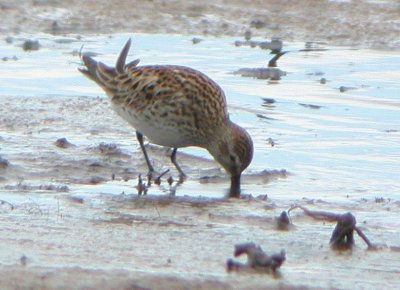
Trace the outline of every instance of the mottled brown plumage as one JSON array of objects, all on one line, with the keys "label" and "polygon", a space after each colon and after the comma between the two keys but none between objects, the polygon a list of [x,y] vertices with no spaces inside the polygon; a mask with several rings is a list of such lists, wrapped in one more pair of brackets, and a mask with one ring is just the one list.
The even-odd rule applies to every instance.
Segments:
[{"label": "mottled brown plumage", "polygon": [[175,160],[177,148],[192,146],[197,146],[207,149],[210,153],[225,169],[231,176],[231,196],[238,196],[240,192],[240,178],[242,171],[251,163],[253,152],[252,140],[246,131],[229,120],[224,92],[216,83],[204,74],[188,67],[171,65],[160,65],[138,66],[139,60],[135,60],[127,64],[125,62],[130,46],[130,39],[121,52],[114,69],[100,62],[95,61],[91,57],[83,55],[82,60],[86,67],[80,71],[101,86],[109,97],[114,110],[137,130],[137,137],[140,144],[150,171],[154,171],[143,145],[143,134],[153,143],[160,145],[174,148],[171,159],[182,176],[185,175]]}]

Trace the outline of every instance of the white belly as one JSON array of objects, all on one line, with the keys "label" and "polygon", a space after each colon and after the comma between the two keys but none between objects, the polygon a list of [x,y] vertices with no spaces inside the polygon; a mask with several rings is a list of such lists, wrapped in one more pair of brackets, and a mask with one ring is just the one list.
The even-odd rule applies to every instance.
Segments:
[{"label": "white belly", "polygon": [[163,146],[175,148],[185,147],[195,145],[191,143],[190,139],[182,133],[182,130],[179,130],[177,126],[173,125],[168,125],[164,122],[159,122],[161,120],[147,119],[142,115],[135,115],[131,112],[121,107],[113,105],[113,108],[118,114],[138,131],[144,135],[152,143]]}]

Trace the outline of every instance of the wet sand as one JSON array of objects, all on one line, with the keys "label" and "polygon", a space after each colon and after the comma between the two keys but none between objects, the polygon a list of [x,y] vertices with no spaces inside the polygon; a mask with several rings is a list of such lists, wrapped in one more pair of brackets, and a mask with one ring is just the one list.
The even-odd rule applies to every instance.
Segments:
[{"label": "wet sand", "polygon": [[331,45],[346,45],[385,49],[400,48],[399,34],[400,4],[396,1],[369,1],[365,0],[349,1],[321,1],[317,0],[289,1],[275,0],[266,2],[261,0],[231,1],[224,0],[195,2],[191,1],[166,1],[162,0],[142,1],[119,0],[117,4],[104,0],[82,2],[77,0],[61,1],[38,0],[32,1],[14,1],[0,0],[0,32],[6,34],[24,32],[32,33],[45,32],[55,34],[73,33],[77,34],[98,33],[165,33],[220,36],[243,36],[246,30],[250,30],[254,36],[268,38],[277,37],[287,41],[323,41]]},{"label": "wet sand", "polygon": [[[399,269],[397,241],[400,237],[397,230],[400,202],[394,198],[352,198],[345,202],[326,200],[318,195],[311,199],[302,197],[296,192],[289,198],[280,196],[279,190],[269,196],[257,190],[260,184],[269,184],[278,179],[284,182],[293,182],[291,176],[279,170],[263,173],[251,170],[244,175],[245,191],[253,194],[242,199],[225,199],[223,193],[229,181],[214,161],[180,153],[178,158],[189,176],[186,187],[177,189],[176,196],[169,196],[170,190],[165,178],[160,186],[152,185],[147,196],[137,196],[137,178],[147,170],[131,128],[113,114],[105,97],[13,97],[1,96],[0,101],[0,142],[4,168],[0,169],[1,175],[0,199],[8,202],[0,204],[0,255],[1,289],[237,289],[307,289],[396,288]],[[275,217],[297,203],[313,210],[323,210],[338,213],[352,212],[371,241],[380,245],[377,251],[370,251],[357,235],[356,246],[352,251],[338,252],[330,249],[329,242],[334,223],[316,221],[304,216],[301,211],[292,213],[293,228],[288,231],[278,231]],[[277,253],[284,248],[287,254],[287,260],[279,271],[279,277],[264,273],[226,273],[226,260],[233,257],[233,246],[238,243],[251,241],[260,244],[269,253]],[[171,167],[165,149],[149,146],[151,156],[160,172]],[[210,191],[215,191],[218,195],[209,197]],[[170,174],[177,177],[173,169]],[[186,190],[192,190],[189,197]],[[214,177],[202,180],[206,176]]]},{"label": "wet sand", "polygon": [[[318,196],[301,198],[301,193],[289,198],[251,190],[260,184],[269,184],[276,180],[291,182],[290,173],[280,170],[264,172],[252,171],[245,173],[244,182],[252,196],[237,200],[225,199],[223,193],[227,188],[227,177],[214,161],[182,153],[178,157],[189,177],[185,191],[178,187],[175,198],[169,196],[171,188],[164,179],[161,186],[151,186],[148,196],[137,196],[137,180],[146,168],[131,128],[111,112],[106,97],[83,97],[84,92],[74,96],[32,97],[0,95],[0,200],[8,201],[0,204],[0,289],[312,289],[397,288],[400,270],[398,243],[400,237],[397,230],[400,204],[396,198],[381,197],[385,192],[377,192],[377,198],[352,198],[345,202],[328,201]],[[281,37],[286,41],[295,40],[299,41],[318,40],[334,44],[386,49],[398,49],[399,4],[384,5],[365,1],[340,2],[330,1],[271,1],[267,8],[263,1],[222,1],[194,4],[178,1],[122,1],[116,6],[109,1],[82,1],[40,1],[0,1],[0,31],[5,36],[43,32],[55,34],[112,34],[117,32],[182,33],[204,37],[230,35],[241,37],[248,28],[258,37]],[[296,211],[292,213],[293,228],[288,231],[277,231],[275,217],[295,203],[299,203],[311,209],[342,213],[351,211],[371,241],[379,244],[378,250],[371,252],[357,235],[356,246],[352,251],[339,252],[331,250],[328,243],[335,223],[315,221]],[[276,253],[285,248],[287,259],[280,270],[280,278],[264,273],[226,273],[226,260],[233,257],[233,246],[237,243],[250,241],[260,244],[269,253]],[[150,153],[159,171],[171,168],[170,176],[177,176],[169,163],[168,152],[162,148],[149,146]],[[219,194],[209,196],[210,188]],[[61,141],[65,137],[71,145]]]}]

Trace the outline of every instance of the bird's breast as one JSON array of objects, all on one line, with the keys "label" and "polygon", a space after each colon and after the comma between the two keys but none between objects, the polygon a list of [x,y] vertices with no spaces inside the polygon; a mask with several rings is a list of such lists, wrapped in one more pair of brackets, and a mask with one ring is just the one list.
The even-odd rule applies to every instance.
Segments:
[{"label": "bird's breast", "polygon": [[114,105],[112,109],[133,127],[147,138],[153,143],[159,145],[168,147],[177,148],[192,146],[202,146],[196,140],[196,133],[192,129],[184,125],[186,124],[182,118],[177,119],[171,118],[159,118],[149,113],[137,113],[122,106]]}]

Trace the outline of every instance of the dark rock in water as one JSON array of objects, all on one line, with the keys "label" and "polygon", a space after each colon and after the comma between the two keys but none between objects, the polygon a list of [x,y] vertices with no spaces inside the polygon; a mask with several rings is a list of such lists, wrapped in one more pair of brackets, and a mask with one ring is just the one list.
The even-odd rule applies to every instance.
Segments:
[{"label": "dark rock in water", "polygon": [[24,51],[28,51],[39,50],[40,46],[39,41],[37,40],[27,40],[23,43],[22,47]]},{"label": "dark rock in water", "polygon": [[204,40],[202,39],[197,37],[193,37],[195,38],[192,38],[192,42],[193,44],[197,44],[201,42],[202,41]]},{"label": "dark rock in water", "polygon": [[352,90],[357,89],[355,87],[341,86],[339,88],[340,93],[341,92],[345,92],[349,90]]},{"label": "dark rock in water", "polygon": [[266,104],[272,104],[276,102],[275,99],[271,98],[262,98],[262,99],[265,105]]},{"label": "dark rock in water", "polygon": [[299,105],[307,108],[314,109],[319,109],[323,107],[319,105],[307,104],[303,103],[299,103]]}]

